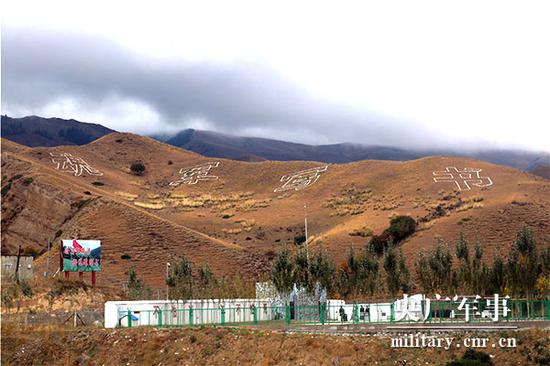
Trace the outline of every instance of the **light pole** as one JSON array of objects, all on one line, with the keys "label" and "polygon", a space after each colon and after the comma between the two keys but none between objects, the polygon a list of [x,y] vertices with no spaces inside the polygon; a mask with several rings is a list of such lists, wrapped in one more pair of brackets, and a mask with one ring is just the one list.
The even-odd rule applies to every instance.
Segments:
[{"label": "light pole", "polygon": [[308,266],[309,266],[309,260],[308,241],[308,235],[307,216],[307,204],[304,204],[305,224],[305,240],[306,254],[306,258]]},{"label": "light pole", "polygon": [[168,302],[169,298],[169,287],[168,283],[169,273],[170,266],[171,266],[169,262],[167,262],[166,265],[166,280],[165,278],[166,286],[166,299]]}]

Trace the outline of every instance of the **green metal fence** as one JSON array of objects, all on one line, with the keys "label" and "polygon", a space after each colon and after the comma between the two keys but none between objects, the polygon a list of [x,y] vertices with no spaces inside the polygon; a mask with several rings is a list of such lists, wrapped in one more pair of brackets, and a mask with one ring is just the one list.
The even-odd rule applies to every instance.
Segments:
[{"label": "green metal fence", "polygon": [[[396,309],[395,303],[371,303],[330,305],[323,303],[316,305],[299,305],[293,306],[289,304],[273,306],[190,308],[165,310],[161,309],[135,310],[129,309],[119,315],[119,326],[127,327],[148,326],[171,327],[169,326],[232,325],[278,324],[282,325],[299,324],[362,324],[407,323],[421,322],[434,323],[453,322],[462,323],[466,322],[466,309],[458,310],[461,302],[443,301],[422,301],[421,306],[403,317],[403,309]],[[550,300],[509,300],[506,307],[508,311],[500,310],[498,321],[535,321],[540,320],[550,321]],[[494,310],[485,300],[480,300],[474,304],[470,304],[469,315],[469,322],[493,322]]]}]

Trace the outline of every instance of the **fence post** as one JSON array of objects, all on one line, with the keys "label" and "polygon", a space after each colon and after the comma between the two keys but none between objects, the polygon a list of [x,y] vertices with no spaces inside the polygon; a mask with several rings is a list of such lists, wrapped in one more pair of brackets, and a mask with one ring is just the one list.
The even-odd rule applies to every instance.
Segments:
[{"label": "fence post", "polygon": [[321,303],[320,308],[320,321],[323,326],[325,323],[325,303]]},{"label": "fence post", "polygon": [[393,301],[390,305],[390,322],[393,323],[395,319],[394,305]]},{"label": "fence post", "polygon": [[192,327],[193,323],[193,309],[192,305],[189,309],[189,323]]},{"label": "fence post", "polygon": [[548,298],[545,302],[546,318],[546,320],[550,320],[550,301]]},{"label": "fence post", "polygon": [[254,304],[253,307],[253,322],[255,326],[258,322],[257,315],[257,308]]},{"label": "fence post", "polygon": [[290,325],[291,320],[290,317],[290,306],[291,305],[287,304],[285,306],[285,321],[287,325]]},{"label": "fence post", "polygon": [[353,309],[353,323],[356,324],[359,322],[358,305],[356,304],[354,304]]},{"label": "fence post", "polygon": [[225,306],[222,306],[221,309],[221,325],[225,325]]},{"label": "fence post", "polygon": [[127,314],[128,327],[131,327],[132,326],[131,319],[131,311],[132,310],[128,309]]}]

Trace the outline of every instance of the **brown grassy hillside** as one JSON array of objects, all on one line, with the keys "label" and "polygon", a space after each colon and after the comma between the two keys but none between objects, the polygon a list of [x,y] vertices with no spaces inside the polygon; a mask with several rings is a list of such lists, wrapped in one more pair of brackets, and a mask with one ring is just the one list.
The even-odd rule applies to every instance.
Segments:
[{"label": "brown grassy hillside", "polygon": [[[350,246],[361,248],[368,243],[369,237],[349,235],[355,231],[371,230],[380,234],[393,215],[408,214],[421,221],[418,232],[401,245],[410,262],[420,250],[433,246],[437,237],[454,241],[462,230],[471,239],[478,237],[486,249],[485,254],[490,259],[494,250],[507,252],[519,226],[530,225],[541,242],[550,235],[550,181],[510,168],[464,158],[448,157],[431,157],[407,162],[365,161],[330,166],[320,173],[315,183],[302,190],[273,191],[282,185],[281,176],[326,164],[311,162],[245,162],[208,158],[137,135],[113,133],[86,145],[49,148],[26,148],[2,139],[2,252],[13,252],[18,244],[44,250],[48,238],[57,243],[62,238],[93,238],[102,240],[103,266],[99,281],[122,281],[128,268],[135,265],[148,283],[162,283],[165,261],[174,261],[183,253],[195,263],[208,263],[217,274],[241,274],[252,277],[266,271],[275,252],[285,246],[293,246],[293,238],[303,230],[304,203],[307,207],[312,250],[324,247],[338,262],[344,259]],[[434,182],[433,173],[448,167],[483,169],[481,176],[492,178],[492,186],[458,191],[454,182]],[[208,175],[217,177],[191,184],[169,185],[182,177],[179,170],[214,161]],[[69,153],[86,161],[93,169],[74,172],[58,169],[50,154]],[[147,168],[141,176],[131,174],[129,166],[139,161]],[[438,205],[444,208],[444,214],[436,218],[434,214]],[[132,259],[120,259],[123,254],[129,255]]]}]

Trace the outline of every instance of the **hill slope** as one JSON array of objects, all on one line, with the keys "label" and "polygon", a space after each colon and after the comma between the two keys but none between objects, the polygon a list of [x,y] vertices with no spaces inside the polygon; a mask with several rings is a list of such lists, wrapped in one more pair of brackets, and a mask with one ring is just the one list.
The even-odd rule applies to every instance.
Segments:
[{"label": "hill slope", "polygon": [[[463,158],[438,156],[403,162],[391,161],[367,161],[329,165],[304,161],[282,162],[264,161],[255,163],[209,158],[136,135],[112,133],[86,145],[51,148],[27,148],[2,140],[2,252],[13,251],[18,244],[44,249],[48,239],[76,238],[101,239],[103,244],[103,281],[124,281],[126,270],[134,265],[149,283],[162,285],[165,264],[184,254],[196,264],[208,263],[217,274],[241,273],[246,276],[255,276],[266,271],[276,251],[284,247],[294,248],[294,237],[303,232],[304,204],[307,204],[311,251],[325,249],[338,262],[344,260],[350,247],[361,249],[369,242],[369,237],[349,235],[366,227],[379,234],[386,227],[391,216],[406,213],[421,222],[418,232],[401,245],[407,259],[412,262],[419,251],[433,246],[437,237],[454,241],[463,230],[470,239],[481,238],[487,261],[497,251],[507,251],[521,225],[531,225],[540,241],[550,235],[550,181],[514,169]],[[461,178],[462,168],[479,168],[481,180]],[[128,167],[137,160],[146,166],[145,174],[139,176],[132,175]],[[131,259],[121,259],[126,253]]]}]

